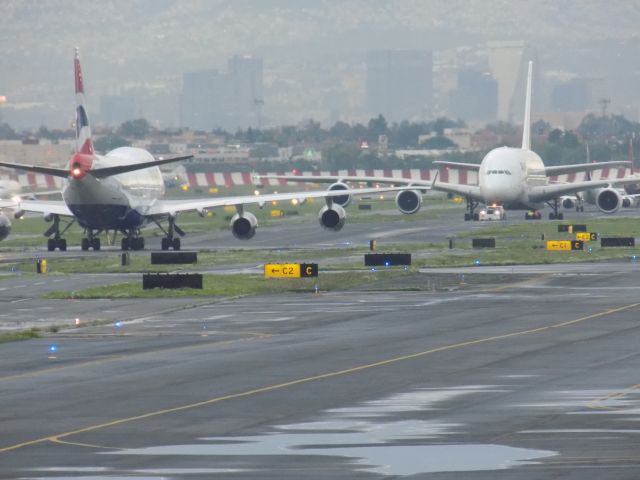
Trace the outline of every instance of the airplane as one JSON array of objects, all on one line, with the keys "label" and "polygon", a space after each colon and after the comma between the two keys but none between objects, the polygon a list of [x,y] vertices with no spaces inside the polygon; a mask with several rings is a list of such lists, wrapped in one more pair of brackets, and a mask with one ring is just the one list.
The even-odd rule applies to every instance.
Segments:
[{"label": "airplane", "polygon": [[[592,180],[568,183],[549,183],[549,177],[576,172],[589,172],[603,168],[628,166],[629,162],[619,161],[557,166],[545,166],[540,156],[531,150],[531,98],[533,61],[528,63],[528,72],[522,144],[520,148],[498,147],[487,153],[479,164],[444,161],[433,162],[448,168],[470,170],[478,173],[478,185],[468,185],[438,182],[437,175],[433,182],[408,179],[371,176],[313,176],[291,175],[268,175],[255,177],[278,179],[297,182],[334,182],[328,189],[337,191],[350,188],[346,182],[388,183],[416,188],[399,192],[396,197],[396,207],[404,214],[415,214],[422,206],[422,192],[429,190],[441,191],[464,197],[466,201],[465,221],[480,219],[475,210],[481,204],[509,210],[526,210],[525,219],[541,219],[540,209],[546,204],[554,210],[549,213],[549,219],[563,219],[563,213],[559,213],[560,197],[593,188],[601,188],[597,200],[599,207],[617,211],[623,200],[615,189],[608,188],[611,180]],[[616,184],[638,183],[638,176],[616,180]]]},{"label": "airplane", "polygon": [[[640,206],[640,194],[637,190],[637,183],[623,185],[618,185],[617,179],[612,179],[609,184],[605,187],[590,189],[579,192],[572,196],[563,196],[560,200],[564,208],[569,209],[576,208],[576,211],[584,211],[584,203],[597,206],[600,211],[607,214],[612,214],[617,212],[620,207],[629,208]],[[628,162],[633,174],[633,165],[634,165],[632,140],[630,140],[629,147],[629,158]],[[586,150],[586,163],[591,163],[589,146],[587,143]],[[586,172],[586,179],[591,181],[591,172]],[[619,199],[617,201],[616,194]]]},{"label": "airplane", "polygon": [[[17,181],[8,179],[0,179],[0,198],[5,200],[10,199],[15,202],[19,200],[17,197],[21,192],[21,186]],[[12,225],[10,220],[4,212],[0,212],[0,241],[6,239],[10,233]]]},{"label": "airplane", "polygon": [[[36,200],[23,200],[0,203],[0,206],[16,208],[16,219],[25,212],[41,213],[53,225],[43,234],[48,237],[47,249],[65,251],[67,244],[64,234],[75,222],[84,229],[85,235],[81,242],[81,250],[101,250],[99,234],[113,232],[113,241],[118,232],[122,233],[121,250],[143,250],[145,242],[140,230],[145,225],[156,224],[165,234],[161,242],[162,250],[181,250],[181,239],[186,234],[176,223],[177,214],[187,211],[195,211],[202,215],[207,210],[214,207],[233,206],[237,212],[231,219],[230,225],[233,235],[239,239],[248,239],[254,236],[258,224],[256,216],[244,209],[247,204],[263,205],[272,201],[295,200],[301,201],[310,198],[324,198],[326,203],[319,212],[319,222],[324,228],[335,231],[340,230],[345,223],[346,213],[340,204],[333,202],[336,197],[402,190],[394,187],[381,189],[373,188],[348,190],[339,192],[322,190],[318,191],[180,200],[164,200],[165,185],[159,166],[191,158],[192,155],[156,159],[145,149],[130,147],[119,147],[102,156],[95,153],[85,101],[84,83],[78,50],[76,48],[74,62],[76,105],[76,153],[70,158],[68,169],[0,162],[0,166],[50,175],[63,178],[62,201]],[[66,218],[70,219],[62,229],[61,220]],[[168,225],[165,229],[160,222],[167,220]]]}]

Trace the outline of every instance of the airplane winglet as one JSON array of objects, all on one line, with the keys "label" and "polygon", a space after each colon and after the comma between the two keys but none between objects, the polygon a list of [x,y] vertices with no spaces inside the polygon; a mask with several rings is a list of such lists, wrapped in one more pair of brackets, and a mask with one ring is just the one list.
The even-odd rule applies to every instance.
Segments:
[{"label": "airplane winglet", "polygon": [[527,82],[526,95],[525,110],[523,126],[522,149],[525,150],[531,150],[531,103],[532,81],[532,68],[533,62],[529,60],[528,67]]}]

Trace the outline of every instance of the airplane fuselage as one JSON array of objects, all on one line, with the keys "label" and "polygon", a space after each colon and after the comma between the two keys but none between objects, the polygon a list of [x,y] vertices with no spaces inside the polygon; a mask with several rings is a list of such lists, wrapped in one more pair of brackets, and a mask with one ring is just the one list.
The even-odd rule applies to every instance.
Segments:
[{"label": "airplane fuselage", "polygon": [[500,147],[490,151],[482,160],[478,174],[478,183],[483,200],[488,204],[502,205],[505,209],[519,210],[536,209],[540,207],[539,203],[530,202],[528,193],[529,187],[545,185],[548,183],[542,159],[533,151],[520,148]]},{"label": "airplane fuselage", "polygon": [[[165,188],[161,171],[156,167],[96,179],[89,173],[81,178],[70,177],[62,191],[63,199],[82,227],[103,230],[109,229],[126,230],[138,228],[145,224],[144,213],[155,201],[164,195]],[[91,168],[101,168],[154,161],[153,156],[145,150],[131,147],[120,147],[102,156],[97,155],[93,157]]]}]

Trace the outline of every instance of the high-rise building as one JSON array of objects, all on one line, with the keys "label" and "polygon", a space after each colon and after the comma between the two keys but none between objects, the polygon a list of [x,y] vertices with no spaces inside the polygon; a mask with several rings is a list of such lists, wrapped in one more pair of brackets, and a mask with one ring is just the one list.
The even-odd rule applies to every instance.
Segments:
[{"label": "high-rise building", "polygon": [[115,126],[129,120],[133,120],[137,118],[136,109],[136,98],[132,95],[105,95],[100,97],[100,113],[99,118],[102,123],[111,126]]},{"label": "high-rise building", "polygon": [[[501,42],[489,42],[487,46],[488,50],[488,60],[491,73],[498,83],[498,120],[515,123],[519,123],[524,113],[527,67],[530,60],[534,60],[534,78],[538,76],[539,67],[536,62],[532,51],[524,41],[505,41]],[[532,101],[536,102],[535,87],[540,83],[534,81],[534,93]]]},{"label": "high-rise building", "polygon": [[246,56],[232,56],[228,62],[229,73],[221,73],[213,69],[194,72],[184,74],[182,92],[180,99],[180,109],[181,125],[197,130],[204,130],[209,131],[219,127],[232,132],[240,128],[259,127],[261,110],[263,103],[263,63],[261,58]]},{"label": "high-rise building", "polygon": [[263,93],[263,59],[258,57],[233,55],[228,61],[230,95],[229,102],[231,122],[236,124],[235,128],[261,127],[261,110],[264,102]]},{"label": "high-rise building", "polygon": [[577,77],[568,81],[555,85],[552,90],[551,97],[551,107],[554,111],[567,112],[575,112],[586,111],[592,107],[590,80],[586,78]]},{"label": "high-rise building", "polygon": [[492,122],[496,120],[498,104],[498,83],[489,73],[474,69],[466,69],[458,72],[458,77],[457,88],[451,92],[449,98],[450,112],[451,116],[457,119],[461,119],[467,122]]},{"label": "high-rise building", "polygon": [[372,117],[382,114],[389,121],[398,122],[405,120],[427,120],[431,114],[433,89],[432,70],[432,55],[431,51],[409,50],[398,51],[372,51],[367,53],[367,110]]}]

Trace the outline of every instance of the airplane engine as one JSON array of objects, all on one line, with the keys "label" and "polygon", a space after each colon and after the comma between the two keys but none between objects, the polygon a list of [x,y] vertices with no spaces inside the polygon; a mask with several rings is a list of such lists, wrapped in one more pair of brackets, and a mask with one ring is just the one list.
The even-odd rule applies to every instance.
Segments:
[{"label": "airplane engine", "polygon": [[637,200],[633,197],[627,196],[623,196],[622,199],[622,207],[625,208],[635,207],[637,204]]},{"label": "airplane engine", "polygon": [[335,203],[332,207],[324,206],[320,211],[318,216],[320,225],[327,230],[337,231],[341,230],[345,223],[346,217],[346,211],[339,205]]},{"label": "airplane engine", "polygon": [[241,214],[237,213],[231,218],[230,225],[234,237],[243,240],[251,239],[255,234],[258,224],[257,219],[251,212],[244,212]]},{"label": "airplane engine", "polygon": [[53,215],[50,213],[45,213],[47,214],[43,214],[43,218],[45,222],[51,222],[53,219]]},{"label": "airplane engine", "polygon": [[5,214],[1,213],[0,214],[0,240],[4,240],[10,234],[11,228],[11,223],[9,219]]},{"label": "airplane engine", "polygon": [[576,205],[576,199],[573,197],[564,196],[566,197],[561,197],[561,203],[563,208],[568,209],[573,209]]},{"label": "airplane engine", "polygon": [[618,211],[622,204],[622,198],[618,192],[614,189],[609,188],[605,189],[602,189],[598,194],[596,198],[596,205],[602,213],[612,214]]},{"label": "airplane engine", "polygon": [[412,214],[417,213],[420,209],[422,205],[422,195],[418,192],[414,190],[405,190],[398,193],[395,199],[396,206],[401,213],[406,214]]},{"label": "airplane engine", "polygon": [[[332,198],[334,203],[346,208],[351,202],[352,198],[350,195],[343,195],[337,196]],[[340,190],[348,190],[350,187],[346,184],[341,182],[337,182],[330,185],[328,188],[329,191]]]}]

